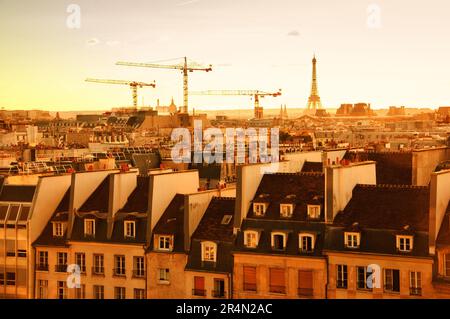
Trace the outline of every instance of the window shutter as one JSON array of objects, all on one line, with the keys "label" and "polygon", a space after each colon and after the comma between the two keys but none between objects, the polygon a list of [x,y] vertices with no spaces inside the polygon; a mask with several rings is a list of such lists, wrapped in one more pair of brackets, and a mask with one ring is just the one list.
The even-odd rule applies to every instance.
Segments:
[{"label": "window shutter", "polygon": [[309,270],[299,270],[298,277],[298,286],[299,288],[303,288],[312,289],[313,287],[313,272]]},{"label": "window shutter", "polygon": [[204,284],[204,277],[195,276],[194,279],[194,288],[197,290],[204,290],[205,285]]},{"label": "window shutter", "polygon": [[256,267],[252,267],[244,266],[244,282],[247,284],[256,284]]},{"label": "window shutter", "polygon": [[284,292],[285,282],[285,280],[284,269],[276,268],[271,268],[270,271],[270,281],[271,291],[274,292]]}]

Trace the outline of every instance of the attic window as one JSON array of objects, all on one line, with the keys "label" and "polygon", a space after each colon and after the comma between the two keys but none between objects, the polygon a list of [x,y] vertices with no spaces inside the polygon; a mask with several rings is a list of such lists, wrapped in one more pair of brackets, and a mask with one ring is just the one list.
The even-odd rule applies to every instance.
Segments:
[{"label": "attic window", "polygon": [[163,251],[172,251],[173,249],[173,236],[165,235],[156,235],[155,241],[156,245],[156,250]]},{"label": "attic window", "polygon": [[266,211],[267,206],[266,205],[265,203],[254,203],[253,206],[253,211],[256,217],[257,216],[264,216]]},{"label": "attic window", "polygon": [[136,234],[135,229],[135,221],[124,221],[124,236],[127,238],[135,238]]},{"label": "attic window", "polygon": [[271,243],[272,249],[277,250],[284,250],[286,246],[287,238],[287,234],[280,232],[273,232],[271,238]]},{"label": "attic window", "polygon": [[224,215],[221,222],[222,225],[228,225],[231,221],[233,216],[231,215]]},{"label": "attic window", "polygon": [[312,252],[314,249],[315,241],[315,237],[313,234],[309,234],[303,233],[299,235],[299,241],[300,247],[299,247],[302,252]]},{"label": "attic window", "polygon": [[259,238],[259,233],[256,231],[250,230],[246,230],[248,231],[244,231],[244,245],[248,248],[255,248],[258,246]]},{"label": "attic window", "polygon": [[84,235],[87,236],[95,236],[95,219],[85,219],[84,222]]},{"label": "attic window", "polygon": [[411,236],[397,235],[396,240],[396,244],[398,251],[403,252],[411,252],[413,248],[413,236]]},{"label": "attic window", "polygon": [[202,257],[202,261],[211,262],[216,262],[216,256],[217,248],[217,244],[213,242],[203,242],[201,243]]},{"label": "attic window", "polygon": [[307,207],[308,217],[311,219],[319,219],[320,217],[320,205],[308,205]]},{"label": "attic window", "polygon": [[345,232],[344,235],[344,239],[345,247],[347,248],[351,248],[356,249],[354,248],[359,248],[360,244],[360,233],[358,232]]},{"label": "attic window", "polygon": [[64,233],[64,224],[60,222],[54,222],[53,225],[53,236],[56,237],[63,237]]},{"label": "attic window", "polygon": [[283,217],[288,218],[292,217],[293,213],[293,204],[280,204],[280,216]]}]

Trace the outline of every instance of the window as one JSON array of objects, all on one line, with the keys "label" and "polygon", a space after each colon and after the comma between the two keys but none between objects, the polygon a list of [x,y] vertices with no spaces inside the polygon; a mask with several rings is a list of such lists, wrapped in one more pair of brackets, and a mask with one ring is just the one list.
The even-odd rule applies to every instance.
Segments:
[{"label": "window", "polygon": [[410,295],[413,295],[418,296],[422,295],[421,278],[421,272],[410,271]]},{"label": "window", "polygon": [[315,240],[314,235],[310,234],[301,234],[299,235],[300,239],[300,250],[303,252],[312,252],[314,249]]},{"label": "window", "polygon": [[339,288],[347,289],[348,280],[347,277],[347,265],[337,265],[337,270],[336,287]]},{"label": "window", "polygon": [[262,203],[254,203],[253,206],[253,211],[255,216],[264,216],[266,211],[266,204]]},{"label": "window", "polygon": [[114,258],[115,262],[114,275],[119,276],[124,276],[126,275],[125,264],[125,256],[121,255],[115,255]]},{"label": "window", "polygon": [[84,235],[87,236],[95,236],[95,219],[85,219],[84,222]]},{"label": "window", "polygon": [[450,254],[445,254],[444,261],[445,259],[445,276],[450,276]]},{"label": "window", "polygon": [[298,273],[298,294],[299,296],[308,297],[313,296],[313,271],[309,270],[299,270]]},{"label": "window", "polygon": [[48,281],[46,280],[38,280],[37,287],[37,298],[40,299],[47,299],[48,297]]},{"label": "window", "polygon": [[104,299],[104,286],[100,285],[95,285],[93,286],[94,294],[94,299]]},{"label": "window", "polygon": [[86,298],[85,293],[85,284],[81,284],[79,288],[75,288],[75,295],[76,299],[84,299]]},{"label": "window", "polygon": [[126,291],[125,287],[116,287],[114,288],[115,294],[115,299],[125,299],[126,297]]},{"label": "window", "polygon": [[135,288],[134,291],[134,299],[143,299],[147,298],[145,296],[145,289],[139,289]]},{"label": "window", "polygon": [[171,251],[172,249],[172,236],[164,236],[161,235],[157,236],[157,250],[164,251]]},{"label": "window", "polygon": [[136,277],[144,277],[145,275],[145,268],[144,257],[139,256],[135,256],[134,258],[133,256],[133,266],[134,264],[133,272],[133,276]]},{"label": "window", "polygon": [[23,249],[19,249],[17,253],[18,258],[19,257],[24,258],[27,256],[27,251]]},{"label": "window", "polygon": [[169,269],[167,268],[160,268],[159,271],[159,282],[165,283],[169,283],[170,282]]},{"label": "window", "polygon": [[204,277],[196,276],[194,278],[194,284],[193,295],[198,296],[206,296],[205,283],[205,279]]},{"label": "window", "polygon": [[104,256],[101,254],[94,254],[94,259],[93,274],[104,274]]},{"label": "window", "polygon": [[64,233],[64,227],[63,223],[59,222],[54,222],[53,225],[53,236],[56,237],[63,237]]},{"label": "window", "polygon": [[75,262],[80,268],[81,273],[86,273],[86,264],[85,253],[75,253]]},{"label": "window", "polygon": [[57,264],[55,268],[55,271],[58,272],[67,272],[67,253],[65,252],[57,252]]},{"label": "window", "polygon": [[293,213],[293,205],[291,204],[280,204],[280,216],[283,217],[288,218],[292,217]]},{"label": "window", "polygon": [[256,292],[257,291],[256,274],[256,267],[247,266],[243,266],[243,290],[246,291],[252,291]]},{"label": "window", "polygon": [[258,244],[259,238],[259,233],[256,231],[244,231],[244,245],[248,248],[256,248]]},{"label": "window", "polygon": [[[11,286],[15,286],[16,284],[16,276],[15,272],[6,272],[6,285]],[[0,285],[4,285],[4,277],[3,271],[1,274],[0,272],[1,277],[0,278]]]},{"label": "window", "polygon": [[280,293],[284,294],[285,292],[285,273],[284,269],[278,268],[270,268],[269,271],[269,291],[273,293]]},{"label": "window", "polygon": [[308,217],[311,219],[319,219],[320,217],[320,205],[308,205],[307,208],[308,213]]},{"label": "window", "polygon": [[400,292],[400,273],[398,269],[385,269],[384,272],[385,276],[384,277],[384,290],[387,292]]},{"label": "window", "polygon": [[57,293],[58,299],[65,299],[67,298],[67,294],[66,283],[65,281],[57,281]]},{"label": "window", "polygon": [[272,249],[277,250],[284,250],[286,245],[286,234],[282,233],[280,233],[274,232],[276,233],[272,233],[271,243],[272,247]]},{"label": "window", "polygon": [[211,262],[216,262],[216,252],[217,246],[215,243],[211,242],[203,242],[201,243],[202,249],[202,261]]},{"label": "window", "polygon": [[413,237],[411,236],[397,236],[397,249],[401,252],[409,252],[412,250],[413,246]]},{"label": "window", "polygon": [[233,216],[231,215],[224,215],[221,222],[222,225],[228,225],[231,221]]},{"label": "window", "polygon": [[345,232],[344,235],[344,241],[345,247],[350,248],[359,248],[360,244],[360,233],[356,232]]},{"label": "window", "polygon": [[222,279],[214,279],[214,284],[213,297],[218,298],[224,298],[225,296],[225,281]]},{"label": "window", "polygon": [[48,271],[48,252],[46,251],[39,251],[38,255],[38,259],[37,270],[44,271]]},{"label": "window", "polygon": [[135,238],[135,221],[124,221],[124,228],[125,232],[124,236],[127,238]]},{"label": "window", "polygon": [[370,274],[372,273],[367,271],[367,267],[358,266],[357,269],[357,289],[363,289],[361,290],[369,289],[371,290],[372,288],[368,286],[368,281]]}]

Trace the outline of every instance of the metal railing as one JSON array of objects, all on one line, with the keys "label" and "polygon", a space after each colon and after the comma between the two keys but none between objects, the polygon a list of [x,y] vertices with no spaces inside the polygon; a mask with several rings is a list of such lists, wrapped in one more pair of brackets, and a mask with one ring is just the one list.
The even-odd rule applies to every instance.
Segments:
[{"label": "metal railing", "polygon": [[204,296],[202,297],[206,296],[206,290],[202,289],[193,289],[193,295],[196,296]]}]

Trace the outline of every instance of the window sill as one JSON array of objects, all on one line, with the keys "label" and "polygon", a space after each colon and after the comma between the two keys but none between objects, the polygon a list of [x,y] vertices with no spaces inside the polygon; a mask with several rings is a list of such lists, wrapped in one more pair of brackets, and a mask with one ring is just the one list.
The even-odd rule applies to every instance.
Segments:
[{"label": "window sill", "polygon": [[158,284],[161,285],[170,285],[170,281],[158,280]]}]

